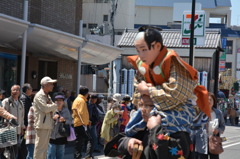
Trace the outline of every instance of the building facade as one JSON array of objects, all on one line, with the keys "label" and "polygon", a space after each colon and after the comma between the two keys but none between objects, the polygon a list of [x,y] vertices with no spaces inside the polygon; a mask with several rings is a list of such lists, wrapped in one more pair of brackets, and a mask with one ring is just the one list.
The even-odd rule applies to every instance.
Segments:
[{"label": "building facade", "polygon": [[[1,23],[0,34],[0,88],[6,90],[9,96],[11,86],[14,84],[19,84],[20,82],[22,56],[23,40],[23,33],[27,30],[27,36],[25,72],[25,79],[24,83],[30,83],[34,89],[40,89],[40,81],[42,77],[47,76],[58,80],[57,86],[61,85],[66,89],[72,91],[76,91],[77,87],[78,65],[78,53],[81,52],[81,68],[80,85],[85,85],[89,87],[90,91],[92,90],[93,80],[93,75],[94,69],[88,67],[86,64],[95,65],[108,63],[116,58],[120,54],[121,50],[115,47],[86,39],[82,37],[78,36],[80,28],[80,20],[82,20],[82,0],[64,0],[60,2],[57,0],[28,0],[28,17],[27,21],[23,20],[24,5],[24,1],[20,0],[2,0],[0,7],[0,19]],[[106,89],[104,85],[99,85],[96,91],[101,92]]]}]

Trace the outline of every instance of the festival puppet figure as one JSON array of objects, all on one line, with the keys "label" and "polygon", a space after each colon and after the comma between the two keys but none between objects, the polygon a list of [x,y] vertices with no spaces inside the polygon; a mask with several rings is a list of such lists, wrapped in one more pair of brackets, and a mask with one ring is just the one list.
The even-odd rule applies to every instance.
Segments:
[{"label": "festival puppet figure", "polygon": [[[210,110],[208,106],[208,92],[204,86],[198,86],[198,71],[182,60],[174,50],[169,50],[163,44],[163,40],[158,27],[143,26],[139,28],[139,32],[136,37],[134,42],[138,55],[134,56],[129,56],[128,60],[137,71],[134,82],[135,90],[133,97],[134,104],[137,104],[142,94],[143,95],[149,95],[151,98],[155,106],[150,114],[161,115],[161,127],[164,127],[169,136],[175,136],[176,140],[178,135],[183,136],[179,133],[185,132],[186,138],[189,139],[189,135],[191,132],[191,127],[196,114],[192,103],[197,103],[198,107],[207,115],[210,116]],[[140,110],[138,110],[137,114],[128,124],[125,129],[126,135],[130,137],[136,134],[137,132],[145,129],[147,123],[143,121]]]}]

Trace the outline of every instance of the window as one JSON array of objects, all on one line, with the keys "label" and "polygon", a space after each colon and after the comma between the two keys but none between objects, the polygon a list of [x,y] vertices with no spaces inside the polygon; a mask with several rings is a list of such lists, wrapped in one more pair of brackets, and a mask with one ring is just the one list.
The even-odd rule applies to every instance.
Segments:
[{"label": "window", "polygon": [[103,22],[107,22],[108,20],[108,15],[103,15]]},{"label": "window", "polygon": [[226,62],[225,64],[226,72],[226,76],[232,76],[232,62]]},{"label": "window", "polygon": [[115,34],[119,35],[122,35],[122,32],[119,31]]},{"label": "window", "polygon": [[95,27],[95,29],[98,25],[97,24],[89,23],[88,26],[89,29],[91,29]]},{"label": "window", "polygon": [[226,54],[232,54],[233,45],[233,41],[227,41],[226,48]]},{"label": "window", "polygon": [[83,23],[83,28],[86,28],[87,26],[87,24]]},{"label": "window", "polygon": [[232,62],[226,62],[225,67],[226,68],[231,69],[232,67]]}]

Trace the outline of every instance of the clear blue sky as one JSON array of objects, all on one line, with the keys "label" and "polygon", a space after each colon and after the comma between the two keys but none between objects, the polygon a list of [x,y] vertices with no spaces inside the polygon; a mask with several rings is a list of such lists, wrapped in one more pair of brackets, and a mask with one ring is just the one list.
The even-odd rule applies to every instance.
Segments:
[{"label": "clear blue sky", "polygon": [[231,0],[232,5],[231,10],[232,10],[231,19],[231,25],[240,25],[240,0]]}]

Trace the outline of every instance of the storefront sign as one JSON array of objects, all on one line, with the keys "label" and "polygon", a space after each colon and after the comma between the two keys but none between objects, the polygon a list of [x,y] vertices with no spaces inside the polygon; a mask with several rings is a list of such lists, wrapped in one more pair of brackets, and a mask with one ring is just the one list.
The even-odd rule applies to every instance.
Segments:
[{"label": "storefront sign", "polygon": [[72,75],[71,74],[59,73],[59,78],[62,79],[72,79]]},{"label": "storefront sign", "polygon": [[219,70],[220,72],[224,72],[225,70],[225,61],[221,61],[220,59],[219,64]]},{"label": "storefront sign", "polygon": [[222,49],[226,49],[226,46],[227,38],[223,38],[221,39],[222,41]]},{"label": "storefront sign", "polygon": [[240,69],[240,48],[238,48],[237,51],[237,69]]},{"label": "storefront sign", "polygon": [[192,15],[190,11],[184,11],[183,15],[181,35],[182,35],[182,45],[189,45],[189,42],[186,41],[188,40],[184,38],[190,38],[191,30],[192,29],[194,29],[194,45],[200,46],[204,46],[205,44],[205,11],[200,10],[202,11],[197,11],[195,12],[194,21],[194,26],[191,25],[191,19]]},{"label": "storefront sign", "polygon": [[[222,55],[220,56],[220,60],[223,61],[227,60],[226,59],[226,52],[222,52]],[[224,48],[224,50],[225,50],[225,49]]]}]

